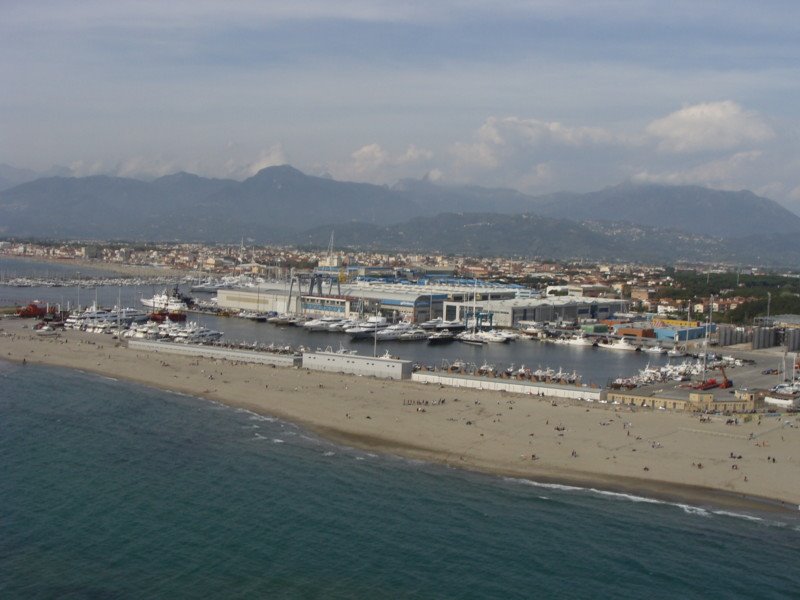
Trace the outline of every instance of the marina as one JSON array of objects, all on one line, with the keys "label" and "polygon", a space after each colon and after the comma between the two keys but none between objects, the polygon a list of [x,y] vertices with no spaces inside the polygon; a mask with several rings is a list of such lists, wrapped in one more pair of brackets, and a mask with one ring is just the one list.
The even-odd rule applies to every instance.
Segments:
[{"label": "marina", "polygon": [[[712,371],[704,375],[696,360],[686,359],[685,345],[670,347],[651,340],[632,340],[601,334],[590,334],[574,329],[549,329],[527,325],[518,330],[481,328],[439,318],[426,320],[418,325],[381,316],[344,319],[337,316],[305,317],[291,314],[273,315],[246,310],[221,314],[210,293],[191,292],[192,282],[176,283],[172,282],[125,285],[19,287],[0,284],[0,304],[21,305],[36,299],[38,306],[74,309],[75,305],[93,303],[82,320],[83,328],[92,332],[116,334],[122,338],[172,341],[300,355],[304,352],[324,352],[331,347],[363,357],[387,355],[409,361],[417,372],[449,372],[452,365],[464,365],[460,370],[464,375],[498,379],[505,378],[597,389],[630,390],[680,378],[695,379],[708,386],[718,385]],[[187,324],[177,327],[165,317],[160,320],[167,323],[142,323],[148,315],[143,300],[163,298],[168,306],[170,297],[191,307],[173,312],[183,318],[191,314]],[[103,309],[98,307],[137,306],[145,308]],[[128,331],[120,331],[126,323],[132,323]],[[55,335],[47,328],[39,335]],[[102,274],[94,274],[98,281],[104,281]],[[716,368],[712,359],[709,369]]]},{"label": "marina", "polygon": [[[191,313],[191,321],[210,330],[224,332],[224,342],[246,346],[279,347],[284,348],[322,350],[329,346],[344,348],[358,352],[361,356],[390,354],[415,363],[421,368],[438,368],[443,360],[453,362],[459,359],[474,365],[493,364],[502,370],[512,365],[529,365],[533,371],[551,369],[555,371],[578,372],[587,385],[604,386],[617,377],[630,377],[649,364],[660,365],[669,362],[666,356],[648,356],[640,352],[605,352],[597,348],[548,343],[522,337],[513,342],[469,344],[452,340],[444,331],[437,332],[438,338],[412,342],[401,339],[376,339],[376,328],[357,336],[331,330],[314,332],[303,326],[254,321],[244,318],[222,317],[211,314]],[[141,287],[122,288],[122,305],[134,304],[144,291]],[[106,301],[113,307],[117,301],[118,289],[101,287],[98,291],[100,306]],[[44,298],[55,289],[34,289],[37,298]],[[25,294],[20,294],[18,302],[25,302],[30,296],[31,289]],[[74,299],[78,291],[61,287],[60,292],[72,292]],[[108,330],[113,331],[115,323],[110,323]],[[51,294],[53,300],[62,295]],[[93,298],[95,291],[89,290]]]}]

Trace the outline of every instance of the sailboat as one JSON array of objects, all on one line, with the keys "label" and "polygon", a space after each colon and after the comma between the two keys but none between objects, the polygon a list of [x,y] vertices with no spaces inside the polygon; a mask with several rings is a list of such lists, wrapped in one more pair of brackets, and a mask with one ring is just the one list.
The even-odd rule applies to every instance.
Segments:
[{"label": "sailboat", "polygon": [[472,331],[464,331],[455,336],[458,341],[472,345],[482,345],[487,343],[487,341],[477,330],[477,278],[475,281],[475,289],[473,293],[473,306],[472,310],[473,326]]}]

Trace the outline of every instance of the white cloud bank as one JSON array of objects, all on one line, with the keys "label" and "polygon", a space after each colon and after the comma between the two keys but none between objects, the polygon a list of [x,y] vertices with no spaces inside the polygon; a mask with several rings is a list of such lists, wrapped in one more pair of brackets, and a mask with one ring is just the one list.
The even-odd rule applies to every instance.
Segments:
[{"label": "white cloud bank", "polygon": [[659,149],[667,151],[681,153],[711,150],[727,150],[741,147],[748,144],[764,142],[774,137],[774,131],[757,113],[743,110],[741,106],[731,100],[690,105],[650,123],[646,128],[646,132],[658,140]]}]

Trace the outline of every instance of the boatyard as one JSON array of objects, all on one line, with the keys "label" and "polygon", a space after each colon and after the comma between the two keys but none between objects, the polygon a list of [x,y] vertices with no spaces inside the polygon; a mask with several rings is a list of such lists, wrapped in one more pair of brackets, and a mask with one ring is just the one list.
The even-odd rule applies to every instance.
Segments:
[{"label": "boatyard", "polygon": [[[249,353],[257,362],[322,366],[336,361],[341,372],[382,376],[353,365],[383,360],[405,365],[394,378],[411,377],[442,385],[469,386],[538,395],[562,395],[587,400],[665,409],[731,412],[796,408],[799,390],[794,378],[796,355],[781,353],[770,344],[760,350],[710,348],[718,341],[735,339],[726,328],[717,336],[715,324],[653,317],[646,319],[627,312],[628,304],[622,300],[575,296],[545,297],[521,286],[452,279],[403,284],[360,278],[346,284],[321,275],[269,281],[241,275],[202,282],[164,277],[104,277],[95,273],[91,279],[60,276],[6,278],[0,288],[4,303],[26,304],[18,313],[46,319],[37,327],[38,336],[57,335],[61,327],[108,334],[121,341],[147,344],[164,352]],[[760,332],[751,345],[764,345],[765,334]],[[87,309],[73,307],[91,304]]]}]

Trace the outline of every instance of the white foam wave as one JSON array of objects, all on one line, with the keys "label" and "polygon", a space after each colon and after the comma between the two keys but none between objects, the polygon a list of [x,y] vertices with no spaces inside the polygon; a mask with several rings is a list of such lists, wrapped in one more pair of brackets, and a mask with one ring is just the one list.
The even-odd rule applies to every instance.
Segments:
[{"label": "white foam wave", "polygon": [[334,456],[336,453],[332,451],[327,451],[323,453],[323,456],[330,457],[330,456]]},{"label": "white foam wave", "polygon": [[277,438],[272,439],[273,443],[280,444],[284,443],[284,440]]},{"label": "white foam wave", "polygon": [[553,489],[567,491],[587,491],[587,488],[585,488],[560,484],[539,482],[531,480],[515,478],[503,478],[505,481],[549,489]]},{"label": "white foam wave", "polygon": [[667,503],[680,508],[687,514],[695,515],[705,517],[709,517],[713,514],[707,510],[702,508],[684,504],[678,503]]},{"label": "white foam wave", "polygon": [[[713,511],[714,514],[722,516],[726,516],[734,518],[738,518],[750,521],[759,522],[766,522],[766,520],[760,517],[755,516],[742,513],[738,513],[722,510]],[[780,523],[780,527],[786,524]],[[778,524],[778,522],[775,523]]]},{"label": "white foam wave", "polygon": [[[516,478],[504,478],[505,481],[533,486],[539,488],[558,490],[570,492],[583,492],[623,501],[660,505],[671,506],[679,508],[687,514],[706,517],[712,516],[712,512],[706,509],[699,507],[681,503],[670,502],[652,498],[619,492],[552,483],[537,482],[532,480]],[[738,515],[738,513],[731,513],[731,515]]]},{"label": "white foam wave", "polygon": [[[270,422],[274,422],[277,420],[276,419],[253,413],[249,416],[249,420],[261,421]],[[249,411],[244,411],[247,412],[251,412]]]},{"label": "white foam wave", "polygon": [[[638,502],[656,504],[673,504],[652,498],[629,494],[596,489],[594,488],[590,488],[587,490],[596,494],[634,502]],[[681,507],[685,505],[677,505]]]},{"label": "white foam wave", "polygon": [[357,456],[356,455],[355,460],[361,461],[365,460],[365,458],[361,456]]}]

